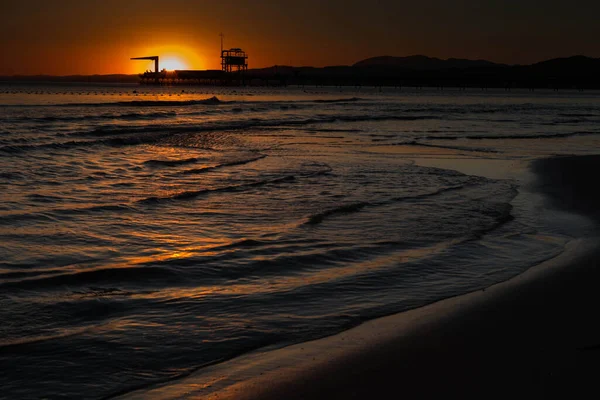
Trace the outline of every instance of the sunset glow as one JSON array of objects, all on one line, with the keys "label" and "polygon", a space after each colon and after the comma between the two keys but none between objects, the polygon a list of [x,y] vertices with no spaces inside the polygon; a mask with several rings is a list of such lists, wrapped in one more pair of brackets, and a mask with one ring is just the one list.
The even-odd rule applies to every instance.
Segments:
[{"label": "sunset glow", "polygon": [[179,57],[175,56],[169,56],[160,60],[161,69],[165,69],[169,71],[190,69],[190,67],[182,60]]},{"label": "sunset glow", "polygon": [[[552,2],[541,14],[534,0],[522,0],[509,9],[499,0],[481,3],[476,7],[461,7],[439,0],[433,0],[427,5],[386,0],[370,8],[358,0],[307,1],[300,3],[240,0],[207,3],[203,1],[175,0],[169,5],[159,0],[108,0],[97,2],[55,1],[28,0],[24,2],[5,2],[7,6],[0,6],[0,51],[4,56],[0,68],[0,75],[27,74],[137,74],[149,69],[146,62],[129,62],[131,57],[158,55],[167,60],[169,54],[179,61],[166,63],[163,68],[220,69],[220,32],[224,33],[224,47],[241,48],[248,52],[250,69],[278,65],[309,66],[351,65],[364,59],[381,55],[406,56],[421,54],[433,57],[482,59],[509,64],[525,64],[577,54],[599,57],[597,14],[600,2],[591,2],[585,7],[569,7],[565,2]],[[397,16],[402,16],[404,22],[398,23]]]},{"label": "sunset glow", "polygon": [[[204,60],[192,46],[162,46],[143,48],[135,50],[135,54],[139,54],[142,56],[148,56],[159,55],[159,67],[161,70],[165,69],[168,71],[179,70],[200,69],[207,68]],[[139,73],[154,69],[154,64],[152,61],[144,62],[138,62],[132,61],[131,66],[133,68],[132,73]]]}]

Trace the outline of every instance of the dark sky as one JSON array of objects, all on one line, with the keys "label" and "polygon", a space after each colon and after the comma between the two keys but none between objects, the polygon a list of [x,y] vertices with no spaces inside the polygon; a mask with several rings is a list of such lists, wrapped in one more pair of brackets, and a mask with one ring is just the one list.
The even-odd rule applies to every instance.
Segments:
[{"label": "dark sky", "polygon": [[421,0],[413,2],[401,0],[217,0],[106,0],[100,1],[68,0],[2,0],[0,4],[0,74],[79,74],[135,73],[150,67],[146,62],[129,62],[129,57],[159,54],[169,64],[197,69],[219,68],[219,32],[225,33],[225,47],[243,47],[250,55],[250,68],[274,65],[347,65],[372,56],[387,55],[403,56],[421,54],[438,57],[481,58],[504,63],[531,63],[550,58],[579,54],[600,57],[600,0],[478,0]]}]

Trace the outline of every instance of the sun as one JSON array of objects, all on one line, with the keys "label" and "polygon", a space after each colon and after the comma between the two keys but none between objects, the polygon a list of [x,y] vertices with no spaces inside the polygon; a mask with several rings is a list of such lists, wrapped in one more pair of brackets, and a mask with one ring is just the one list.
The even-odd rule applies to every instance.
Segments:
[{"label": "sun", "polygon": [[168,71],[179,70],[183,70],[190,69],[189,65],[183,60],[177,56],[170,55],[166,55],[162,57],[161,56],[160,60],[160,68]]},{"label": "sun", "polygon": [[[203,52],[201,48],[195,48],[191,46],[173,45],[166,45],[162,46],[155,46],[137,49],[132,53],[136,55],[149,56],[159,55],[159,69],[168,71],[181,70],[201,69],[205,64],[204,57],[198,54]],[[150,61],[146,64],[143,63],[131,65],[139,73],[143,69],[147,71],[154,71],[154,62]]]}]

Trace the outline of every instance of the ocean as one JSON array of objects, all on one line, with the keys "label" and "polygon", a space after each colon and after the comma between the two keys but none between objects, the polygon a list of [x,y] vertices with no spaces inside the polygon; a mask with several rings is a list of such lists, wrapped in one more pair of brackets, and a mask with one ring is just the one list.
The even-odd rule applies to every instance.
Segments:
[{"label": "ocean", "polygon": [[535,178],[527,168],[529,161],[555,155],[594,154],[600,146],[600,96],[593,92],[514,91],[312,87],[268,88],[145,87],[136,85],[4,84],[0,88],[0,399],[102,399],[181,378],[206,367],[261,348],[276,348],[333,334],[374,318],[403,311],[499,283],[562,253],[570,241],[588,234],[592,224],[583,217],[553,210],[536,190]]}]

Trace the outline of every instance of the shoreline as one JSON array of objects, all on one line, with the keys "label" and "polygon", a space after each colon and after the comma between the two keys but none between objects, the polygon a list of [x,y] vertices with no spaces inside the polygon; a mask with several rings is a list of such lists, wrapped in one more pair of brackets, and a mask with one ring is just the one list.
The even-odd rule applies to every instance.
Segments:
[{"label": "shoreline", "polygon": [[[426,398],[453,395],[473,397],[504,397],[515,394],[539,397],[561,394],[569,397],[593,387],[594,369],[587,369],[587,365],[599,359],[600,330],[594,327],[595,304],[600,296],[595,294],[595,283],[600,275],[594,264],[600,257],[597,237],[573,240],[561,255],[529,269],[518,276],[485,289],[446,299],[426,306],[370,321],[336,335],[274,350],[263,349],[211,367],[182,380],[121,396],[126,399],[147,398],[276,399],[314,399],[387,397],[391,393],[403,396]],[[582,169],[600,166],[600,156],[579,156],[533,160],[531,168],[539,178],[538,185],[554,207],[599,219],[592,206],[600,197],[595,189],[582,189]],[[577,201],[577,196],[585,196],[585,201]]]}]

